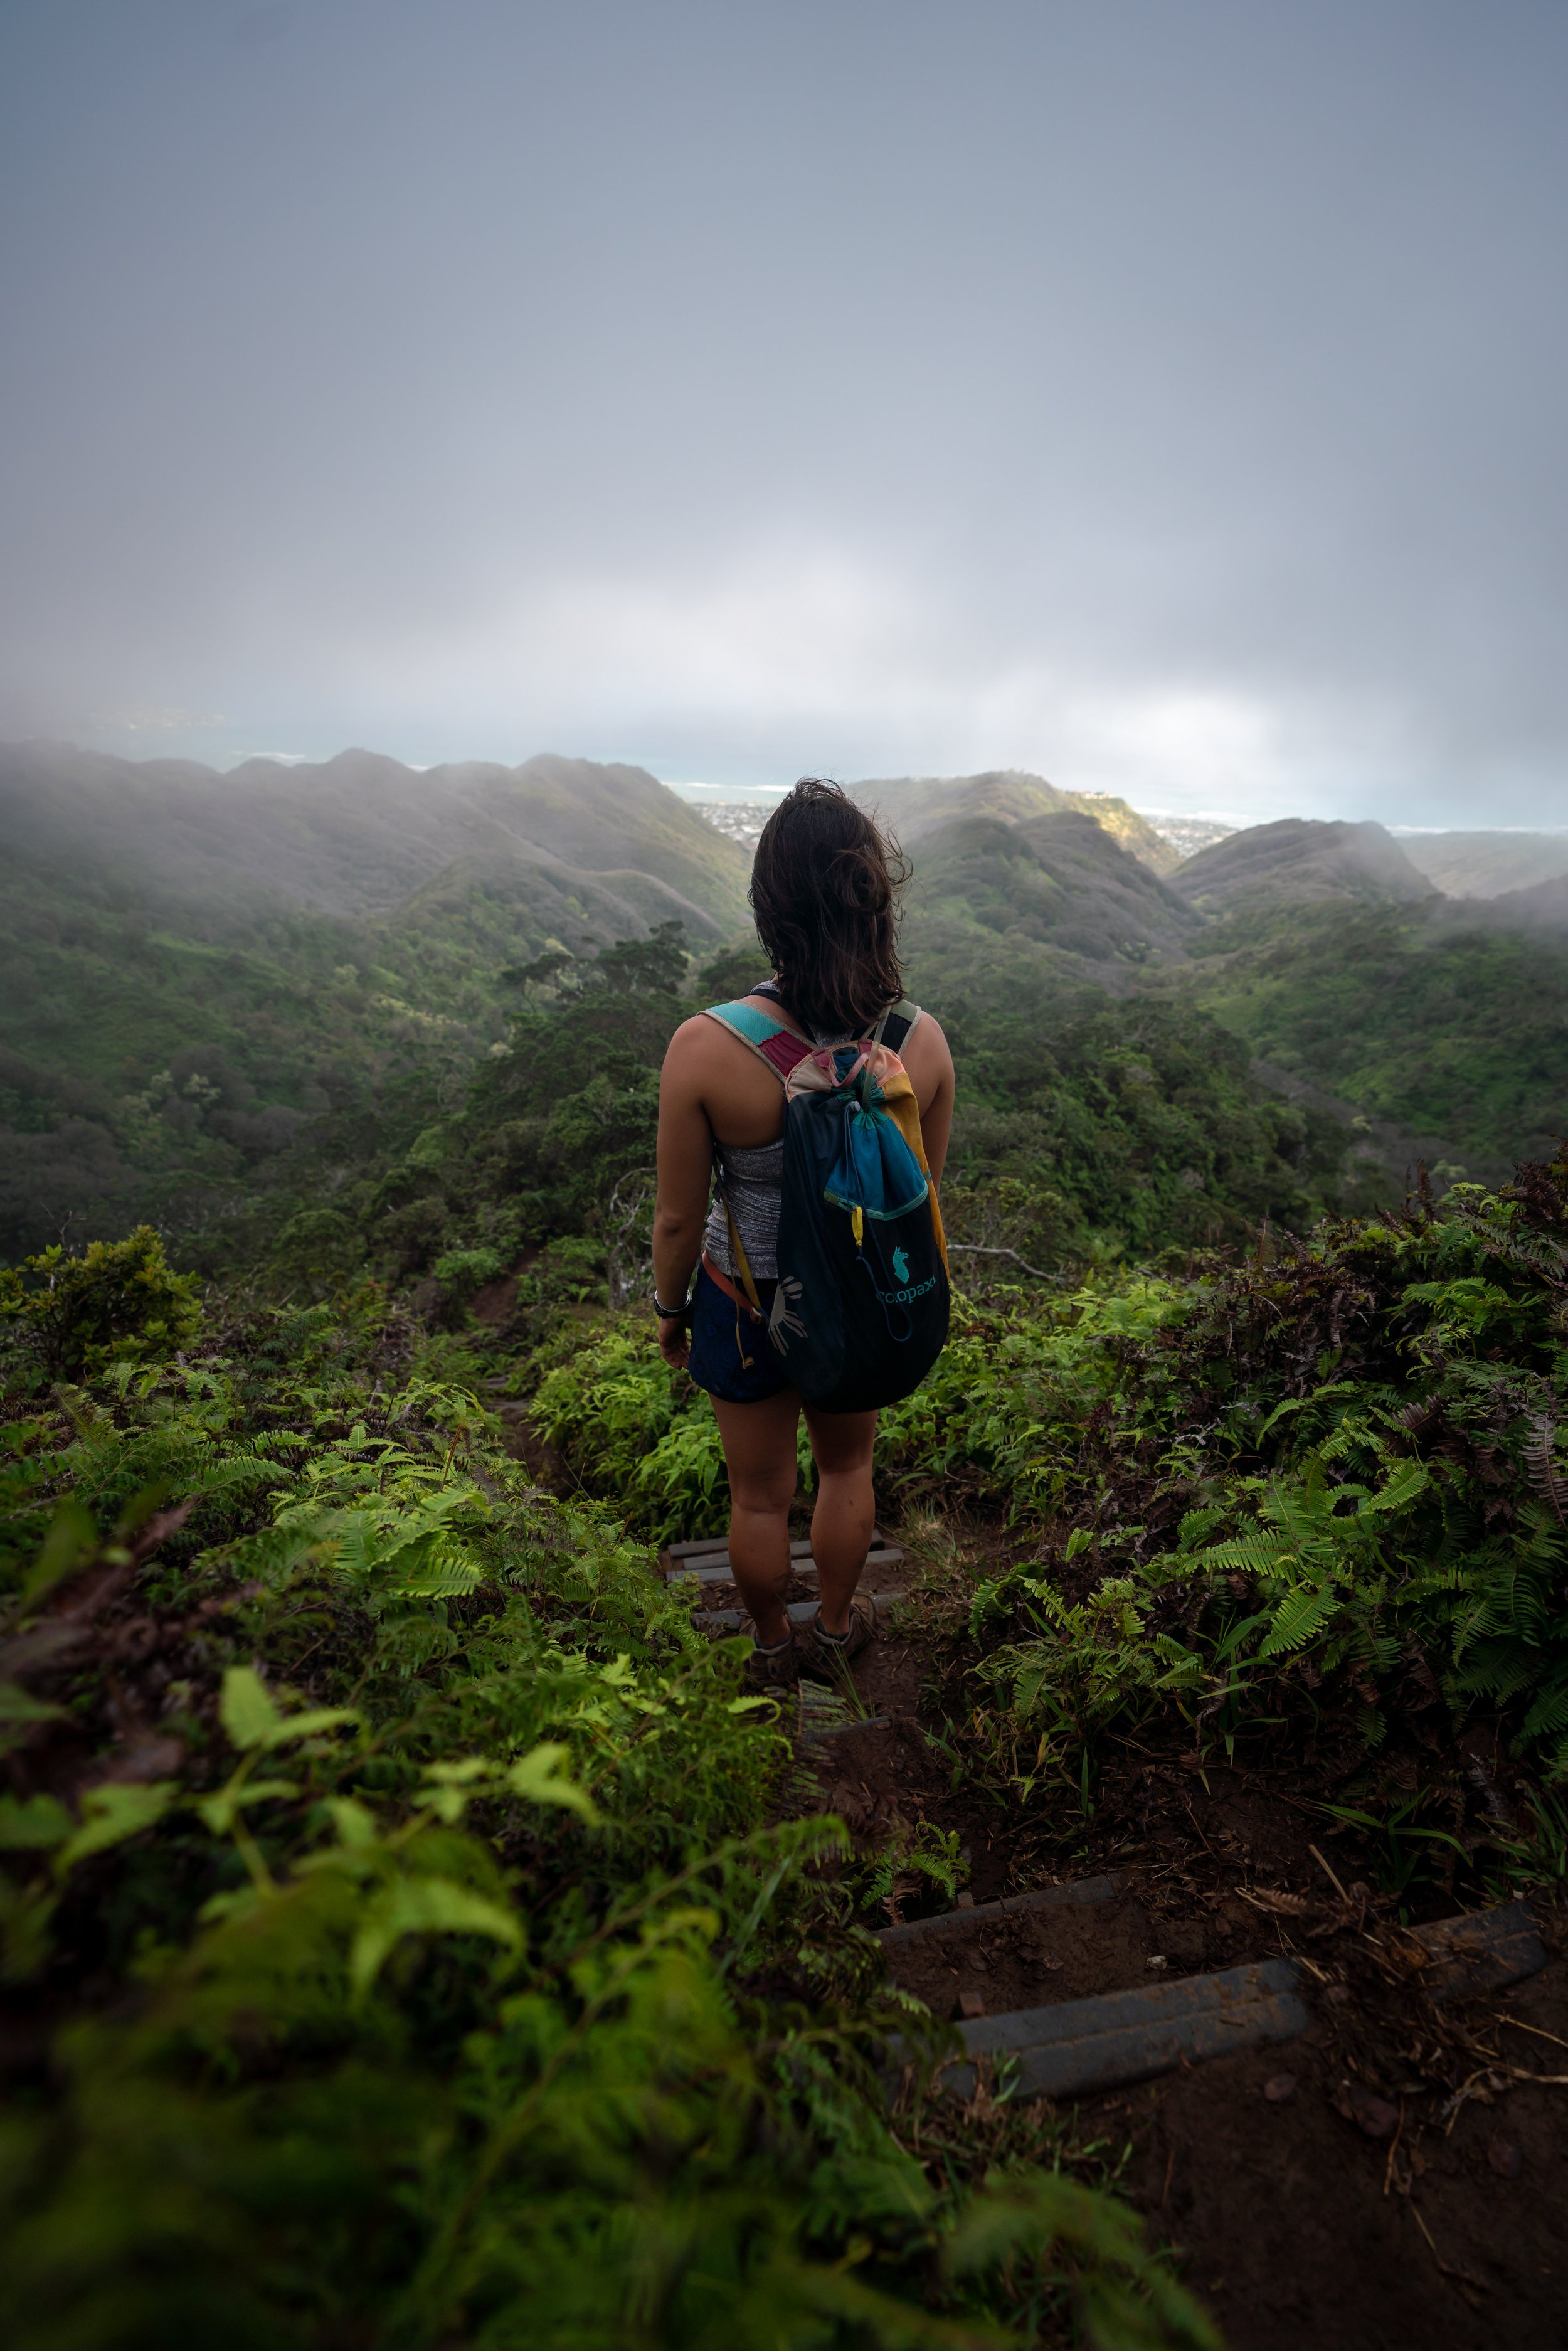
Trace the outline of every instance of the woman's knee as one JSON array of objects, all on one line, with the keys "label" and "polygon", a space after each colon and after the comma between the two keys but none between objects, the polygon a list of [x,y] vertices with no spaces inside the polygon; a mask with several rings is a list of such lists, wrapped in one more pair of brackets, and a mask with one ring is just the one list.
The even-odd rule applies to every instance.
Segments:
[{"label": "woman's knee", "polygon": [[781,1476],[737,1477],[732,1469],[730,1480],[732,1510],[750,1515],[782,1517],[787,1515],[794,1497],[796,1481],[792,1473],[787,1482]]},{"label": "woman's knee", "polygon": [[813,1455],[820,1476],[838,1478],[869,1478],[872,1468],[878,1416],[874,1412],[851,1415],[808,1415],[808,1424]]}]

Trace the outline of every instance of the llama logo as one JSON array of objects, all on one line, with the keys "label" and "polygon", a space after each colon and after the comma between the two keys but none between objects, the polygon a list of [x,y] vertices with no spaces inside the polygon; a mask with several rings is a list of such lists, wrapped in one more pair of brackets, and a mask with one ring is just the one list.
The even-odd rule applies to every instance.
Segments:
[{"label": "llama logo", "polygon": [[900,1286],[906,1284],[909,1277],[909,1263],[902,1246],[895,1246],[892,1253],[892,1265],[895,1280]]},{"label": "llama logo", "polygon": [[769,1319],[769,1336],[776,1348],[784,1353],[789,1344],[789,1333],[806,1336],[806,1325],[795,1311],[802,1293],[802,1284],[797,1278],[781,1275],[779,1280]]}]

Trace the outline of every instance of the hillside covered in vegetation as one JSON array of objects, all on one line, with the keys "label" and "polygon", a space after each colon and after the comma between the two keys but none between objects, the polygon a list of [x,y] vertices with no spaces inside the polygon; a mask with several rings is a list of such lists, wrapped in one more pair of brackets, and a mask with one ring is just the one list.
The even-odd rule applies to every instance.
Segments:
[{"label": "hillside covered in vegetation", "polygon": [[503,970],[542,952],[581,953],[674,920],[694,945],[727,939],[745,917],[745,856],[643,771],[542,758],[515,770],[475,766],[419,771],[361,752],[315,767],[254,760],[227,777],[183,762],[128,763],[54,745],[18,745],[0,750],[0,831],[7,849],[0,891],[0,1252],[124,1231],[142,1215],[219,1247],[235,1218],[246,1230],[256,1200],[300,1182],[292,1147],[312,1123],[340,1137],[411,1138],[505,1032]]},{"label": "hillside covered in vegetation", "polygon": [[[916,2070],[889,2107],[887,2050],[940,2053],[947,2028],[887,1983],[868,1928],[952,1899],[984,1847],[987,1893],[1087,1865],[1167,1872],[1186,1839],[1150,1818],[1148,1790],[1194,1766],[1307,1805],[1364,1900],[1327,1933],[1560,1883],[1568,1740],[1562,1316],[1568,1291],[1568,1167],[1276,1251],[969,1300],[927,1386],[883,1420],[882,1511],[928,1563],[902,1622],[933,1674],[926,1734],[943,1771],[886,1823],[821,1815],[774,1702],[739,1694],[740,1642],[713,1644],[652,1566],[653,1539],[723,1523],[723,1472],[706,1406],[657,1357],[645,1309],[534,1300],[527,1323],[435,1331],[358,1271],[274,1306],[170,1274],[152,1234],[20,1269],[0,1296],[10,1422],[4,1520],[3,1960],[10,1995],[4,2235],[13,2340],[22,2346],[232,2341],[823,2346],[1204,2345],[1219,2339],[1116,2186],[1115,2147],[1046,2101],[931,2101]],[[1438,2109],[1471,2061],[1441,2033],[1417,2058],[1371,2057]],[[1220,1962],[1270,1949],[1268,1908],[1207,1930]]]},{"label": "hillside covered in vegetation", "polygon": [[[361,1197],[413,1152],[448,1155],[486,1067],[511,1054],[511,1019],[524,996],[537,1010],[602,947],[658,934],[685,950],[665,1010],[754,976],[744,906],[747,853],[645,773],[556,758],[416,771],[361,752],[311,768],[255,760],[227,778],[183,763],[116,761],[43,744],[0,756],[0,815],[10,852],[0,902],[6,1003],[0,1016],[0,1249],[12,1257],[58,1238],[110,1237],[149,1217],[207,1269],[238,1270],[305,1209],[362,1221]],[[967,1060],[962,1181],[997,1194],[977,1210],[992,1240],[1010,1217],[1012,1247],[1058,1263],[1088,1245],[1144,1249],[1226,1237],[1262,1216],[1301,1230],[1323,1207],[1364,1205],[1403,1186],[1416,1165],[1498,1184],[1568,1123],[1562,1020],[1568,925],[1552,883],[1493,900],[1445,900],[1378,827],[1280,824],[1232,835],[1181,862],[1130,809],[1011,772],[857,785],[901,831],[913,869],[904,925],[910,987],[950,1025]],[[420,1257],[399,1241],[404,1274],[426,1272],[441,1248]],[[659,1058],[652,1030],[635,1047],[643,1069]],[[476,1200],[488,1178],[476,1170],[460,1186]]]},{"label": "hillside covered in vegetation", "polygon": [[[259,897],[199,911],[206,785],[178,778],[165,899],[32,836],[9,919],[33,922],[10,1096],[11,1270],[0,1277],[6,1431],[0,1541],[0,1951],[10,1993],[2,2215],[14,2339],[27,2351],[109,2351],[156,2343],[830,2346],[1217,2346],[1213,2272],[1191,2270],[1134,2125],[1009,2095],[1006,2074],[962,2107],[929,2089],[948,2014],[890,1980],[877,1927],[1099,1868],[1166,1887],[1155,1967],[1267,1957],[1289,1930],[1350,2005],[1322,2011],[1357,2078],[1408,2102],[1408,2147],[1437,2179],[1475,2044],[1364,2005],[1366,1951],[1396,1952],[1405,1925],[1524,1890],[1548,1913],[1566,1868],[1568,1163],[1553,1151],[1488,1189],[1451,1166],[1379,1204],[1358,1116],[1495,1142],[1560,1099],[1550,924],[1458,912],[1404,881],[1380,840],[1238,837],[1163,877],[1080,809],[929,800],[906,918],[912,988],[941,1008],[964,1076],[945,1202],[960,1293],[947,1353],[879,1437],[879,1511],[915,1566],[894,1624],[917,1766],[882,1796],[812,1778],[789,1711],[740,1691],[740,1645],[711,1638],[654,1562],[659,1542],[724,1527],[725,1470],[706,1401],[657,1356],[645,1296],[657,1063],[678,1019],[759,976],[736,912],[734,846],[697,828],[685,875],[707,930],[650,896],[630,926],[579,877],[550,915],[481,847],[417,880],[388,864],[388,906],[302,904],[281,852]],[[1218,2179],[1251,2231],[1274,2183],[1253,2155]],[[126,1094],[130,1056],[163,1065]]]},{"label": "hillside covered in vegetation", "polygon": [[[1549,1155],[1568,1126],[1568,907],[1560,882],[1490,899],[1446,899],[1425,888],[1386,836],[1369,846],[1309,838],[1366,829],[1268,827],[1199,853],[1180,871],[1182,893],[1213,919],[1189,947],[1190,967],[1153,982],[1211,1014],[1249,1046],[1270,1079],[1332,1102],[1378,1146],[1368,1154],[1385,1190],[1421,1158],[1447,1182],[1472,1176],[1500,1185],[1518,1158]],[[1247,862],[1236,845],[1261,843]],[[1270,857],[1266,834],[1286,835]]]}]

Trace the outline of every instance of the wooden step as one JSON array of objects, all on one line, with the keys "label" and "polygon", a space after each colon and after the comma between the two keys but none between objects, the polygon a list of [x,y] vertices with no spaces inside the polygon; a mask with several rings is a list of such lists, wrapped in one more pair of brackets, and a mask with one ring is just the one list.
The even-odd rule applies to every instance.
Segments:
[{"label": "wooden step", "polygon": [[[662,1556],[669,1561],[677,1562],[727,1552],[728,1537],[725,1535],[681,1541],[665,1546]],[[790,1542],[790,1557],[810,1556],[811,1545],[808,1538]],[[886,1541],[881,1527],[873,1527],[870,1546],[874,1549]]]},{"label": "wooden step", "polygon": [[[711,1633],[739,1630],[745,1612],[738,1608],[694,1612],[691,1621],[695,1629]],[[804,1624],[816,1614],[818,1604],[814,1599],[788,1604],[787,1613],[791,1624]],[[888,1606],[907,1596],[900,1593],[870,1594],[878,1609]]]},{"label": "wooden step", "polygon": [[1519,1900],[1484,1912],[1466,1915],[1406,1931],[1426,1950],[1427,1961],[1419,1975],[1423,1986],[1437,2004],[1486,1991],[1500,1990],[1542,1970],[1548,1959],[1527,1902]]},{"label": "wooden step", "polygon": [[981,2062],[1013,2061],[1019,2092],[1064,2099],[1129,2085],[1192,2062],[1295,2038],[1312,2021],[1300,1990],[1306,1978],[1293,1960],[1273,1959],[1134,1990],[966,2022],[960,2028],[967,2055],[941,2074],[942,2086],[967,2099],[975,2095]]},{"label": "wooden step", "polygon": [[1057,1907],[1092,1907],[1113,1900],[1127,1883],[1124,1875],[1116,1874],[1079,1880],[956,1909],[925,1919],[904,1923],[875,1931],[877,1941],[884,1947],[946,1937],[999,1919]]},{"label": "wooden step", "polygon": [[[715,1556],[669,1569],[667,1578],[669,1582],[694,1581],[704,1584],[733,1582],[733,1572],[727,1552]],[[791,1545],[790,1559],[791,1572],[809,1580],[818,1573],[808,1545]],[[897,1548],[873,1546],[867,1555],[868,1566],[889,1567],[903,1563],[905,1554]]]},{"label": "wooden step", "polygon": [[[1303,1995],[1311,1988],[1307,1971],[1292,1959],[1277,1959],[1139,1988],[964,2021],[959,2027],[966,2054],[939,2070],[940,2085],[965,2098],[974,2096],[981,2064],[1013,2061],[1017,2088],[1024,2094],[1070,2099],[1134,2084],[1184,2064],[1295,2038],[1312,2021]],[[1547,1957],[1527,1903],[1519,1901],[1490,1910],[1403,1931],[1427,1956],[1412,1974],[1437,2002],[1503,1989],[1543,1969]],[[1120,1889],[1113,1880],[1092,1879],[881,1931],[883,1946],[923,1934],[959,1934],[971,1924],[1063,1900],[1103,1903]]]}]

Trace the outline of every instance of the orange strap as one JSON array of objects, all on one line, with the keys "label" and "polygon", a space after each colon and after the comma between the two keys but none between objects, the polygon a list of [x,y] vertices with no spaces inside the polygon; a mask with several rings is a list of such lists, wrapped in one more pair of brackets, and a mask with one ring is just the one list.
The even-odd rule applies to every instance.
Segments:
[{"label": "orange strap", "polygon": [[758,1305],[754,1307],[735,1286],[733,1282],[717,1266],[710,1256],[705,1252],[701,1259],[702,1268],[726,1296],[755,1320],[763,1322],[766,1319]]}]

